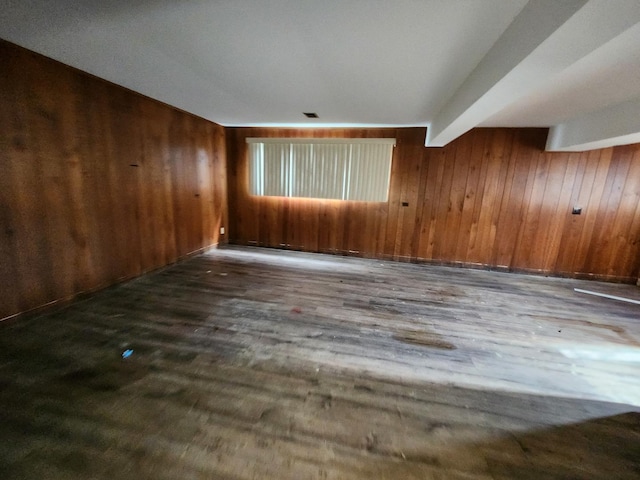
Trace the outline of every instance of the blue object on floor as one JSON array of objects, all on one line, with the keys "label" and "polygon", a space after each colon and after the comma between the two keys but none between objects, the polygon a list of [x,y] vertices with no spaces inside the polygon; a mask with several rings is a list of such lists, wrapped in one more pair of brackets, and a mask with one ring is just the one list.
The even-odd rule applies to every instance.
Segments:
[{"label": "blue object on floor", "polygon": [[122,354],[122,358],[127,358],[133,354],[133,350],[130,349],[126,349]]}]

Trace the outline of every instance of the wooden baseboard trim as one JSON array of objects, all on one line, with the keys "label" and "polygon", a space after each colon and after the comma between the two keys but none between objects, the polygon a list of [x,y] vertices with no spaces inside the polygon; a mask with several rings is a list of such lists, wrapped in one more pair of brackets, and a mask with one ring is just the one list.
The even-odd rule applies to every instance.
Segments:
[{"label": "wooden baseboard trim", "polygon": [[381,254],[377,255],[365,252],[324,249],[316,251],[307,249],[300,246],[286,245],[273,246],[254,241],[248,242],[246,244],[230,241],[229,245],[245,245],[257,247],[306,252],[328,254],[343,256],[350,256],[375,259],[389,261],[396,261],[408,263],[416,263],[440,266],[474,269],[507,273],[516,273],[532,275],[565,278],[572,278],[582,280],[589,280],[602,281],[614,283],[635,284],[640,281],[635,277],[631,277],[580,272],[564,272],[548,271],[540,269],[510,267],[505,265],[492,265],[477,263],[428,259],[397,255]]}]

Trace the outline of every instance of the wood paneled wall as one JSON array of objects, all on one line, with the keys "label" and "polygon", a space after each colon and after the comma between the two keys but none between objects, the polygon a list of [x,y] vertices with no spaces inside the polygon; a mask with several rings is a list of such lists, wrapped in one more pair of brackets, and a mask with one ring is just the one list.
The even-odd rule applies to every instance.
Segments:
[{"label": "wood paneled wall", "polygon": [[219,242],[219,227],[226,222],[226,177],[224,128],[77,71],[59,63],[5,42],[0,42],[0,252],[0,318],[103,287],[170,263],[184,256]]},{"label": "wood paneled wall", "polygon": [[[547,131],[543,129],[475,129],[443,148],[424,148],[425,129],[369,130],[286,130],[236,128],[227,130],[230,223],[230,242],[237,243],[389,259],[491,267],[499,269],[628,282],[635,282],[639,275],[640,259],[640,144],[581,153],[551,153],[543,151]],[[371,203],[256,197],[247,195],[246,137],[300,136],[375,137],[392,135],[398,139],[394,154],[389,203]],[[582,215],[571,215],[573,205],[582,207]]]}]

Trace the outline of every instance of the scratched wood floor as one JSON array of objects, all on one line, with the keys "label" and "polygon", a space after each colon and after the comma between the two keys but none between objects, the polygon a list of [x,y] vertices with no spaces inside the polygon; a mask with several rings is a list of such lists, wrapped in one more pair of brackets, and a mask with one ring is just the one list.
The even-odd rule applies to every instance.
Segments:
[{"label": "scratched wood floor", "polygon": [[[227,246],[97,294],[59,311],[0,325],[0,479],[404,479],[640,479],[640,306],[574,293],[574,286],[640,299],[638,287],[590,282]],[[124,360],[120,354],[128,348],[134,353]]]}]

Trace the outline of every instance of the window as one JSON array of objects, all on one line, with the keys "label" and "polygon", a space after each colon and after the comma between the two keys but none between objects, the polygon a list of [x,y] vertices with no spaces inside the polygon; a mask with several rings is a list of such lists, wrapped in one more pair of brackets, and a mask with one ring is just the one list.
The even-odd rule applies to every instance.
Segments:
[{"label": "window", "polygon": [[378,202],[387,202],[388,195],[392,156],[395,139],[311,139],[289,138],[248,138],[249,150],[249,191],[250,195],[318,198]]}]

